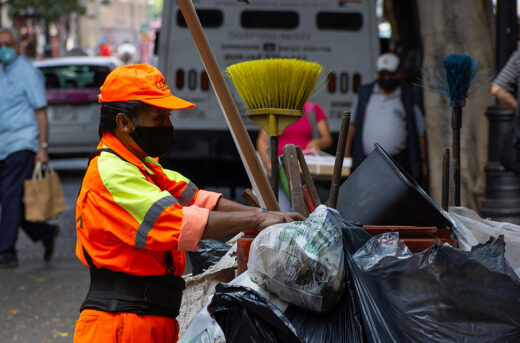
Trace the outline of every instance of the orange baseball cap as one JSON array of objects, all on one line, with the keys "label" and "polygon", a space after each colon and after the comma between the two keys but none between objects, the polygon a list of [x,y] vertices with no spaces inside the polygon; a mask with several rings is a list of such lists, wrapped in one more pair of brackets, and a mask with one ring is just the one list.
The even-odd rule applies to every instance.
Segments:
[{"label": "orange baseball cap", "polygon": [[162,73],[156,68],[150,65],[142,64],[135,64],[116,67],[106,78],[100,89],[101,93],[98,96],[99,102],[112,102],[138,100],[148,104],[162,108],[177,110],[189,108],[194,108],[196,105],[173,95],[170,90]]}]

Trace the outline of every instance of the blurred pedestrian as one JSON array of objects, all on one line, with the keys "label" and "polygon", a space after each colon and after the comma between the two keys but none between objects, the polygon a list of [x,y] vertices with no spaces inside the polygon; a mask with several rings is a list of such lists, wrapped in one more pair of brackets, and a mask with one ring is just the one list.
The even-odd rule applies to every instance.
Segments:
[{"label": "blurred pedestrian", "polygon": [[135,46],[131,44],[127,41],[126,41],[118,47],[117,50],[118,57],[126,64],[130,64],[134,63],[136,56],[136,54],[137,50]]},{"label": "blurred pedestrian", "polygon": [[520,75],[519,64],[520,66],[520,50],[516,50],[510,57],[507,62],[494,81],[491,88],[491,93],[498,99],[499,103],[515,113],[513,121],[513,127],[505,133],[501,139],[500,156],[500,161],[507,170],[511,170],[520,175],[520,118],[518,106],[518,96],[520,89],[519,85]]},{"label": "blurred pedestrian", "polygon": [[32,26],[25,27],[21,29],[20,47],[20,53],[26,57],[32,60],[36,59],[36,53],[37,55],[36,48],[37,43],[36,40],[36,35],[34,31]]},{"label": "blurred pedestrian", "polygon": [[105,57],[109,57],[112,55],[112,51],[111,45],[110,45],[105,37],[101,37],[100,42],[99,51],[99,55]]},{"label": "blurred pedestrian", "polygon": [[419,183],[427,177],[427,166],[424,120],[415,96],[412,91],[402,85],[398,69],[400,60],[394,53],[385,53],[378,58],[376,67],[378,74],[377,80],[369,84],[363,85],[359,88],[358,95],[352,107],[352,114],[345,154],[353,158],[353,170],[357,167],[367,155],[374,150],[374,144],[377,143],[402,167]]},{"label": "blurred pedestrian", "polygon": [[47,103],[43,76],[39,70],[32,66],[31,62],[23,56],[19,55],[19,35],[15,29],[7,28],[0,28],[0,101],[0,173],[0,203],[1,207],[0,228],[0,268],[15,267],[19,264],[15,246],[19,225],[33,241],[43,241],[45,262],[50,260],[54,250],[54,241],[58,231],[58,226],[45,223],[31,223],[24,220],[23,190],[24,180],[31,177],[36,161],[47,163],[49,159],[47,151],[48,125],[46,109]]}]

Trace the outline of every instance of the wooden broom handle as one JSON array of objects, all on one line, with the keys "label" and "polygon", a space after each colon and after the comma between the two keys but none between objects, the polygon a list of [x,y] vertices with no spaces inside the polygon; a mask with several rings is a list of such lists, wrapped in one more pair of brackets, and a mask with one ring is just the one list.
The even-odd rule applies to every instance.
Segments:
[{"label": "wooden broom handle", "polygon": [[328,203],[328,206],[335,209],[337,204],[338,193],[341,180],[341,174],[343,165],[345,149],[346,142],[348,134],[350,119],[351,112],[345,111],[342,117],[340,128],[337,148],[334,168],[332,178],[330,191]]},{"label": "wooden broom handle", "polygon": [[198,51],[207,71],[223,112],[225,115],[228,125],[253,188],[259,195],[259,200],[264,206],[270,210],[279,211],[279,206],[252,143],[248,133],[243,123],[236,105],[211,48],[191,0],[177,0],[178,4],[197,47]]}]

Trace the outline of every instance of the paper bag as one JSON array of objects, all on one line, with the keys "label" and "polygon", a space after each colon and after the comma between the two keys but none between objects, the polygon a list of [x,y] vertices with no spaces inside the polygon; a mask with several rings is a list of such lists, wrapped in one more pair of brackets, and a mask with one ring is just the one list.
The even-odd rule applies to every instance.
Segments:
[{"label": "paper bag", "polygon": [[58,218],[64,211],[66,207],[60,181],[58,175],[49,164],[45,164],[45,170],[40,162],[37,162],[33,172],[32,178],[24,181],[25,211],[25,220],[32,222],[43,222],[49,220]]}]

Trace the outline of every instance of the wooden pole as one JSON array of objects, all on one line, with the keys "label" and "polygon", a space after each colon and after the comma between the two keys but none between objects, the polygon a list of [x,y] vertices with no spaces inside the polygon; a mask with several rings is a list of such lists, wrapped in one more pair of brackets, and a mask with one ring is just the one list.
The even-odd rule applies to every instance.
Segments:
[{"label": "wooden pole", "polygon": [[442,209],[448,212],[449,208],[449,189],[450,177],[449,179],[450,171],[450,149],[445,149],[443,154],[442,169]]},{"label": "wooden pole", "polygon": [[307,205],[306,205],[302,189],[302,185],[300,172],[297,154],[295,145],[291,144],[288,144],[283,147],[285,168],[287,173],[290,190],[291,204],[292,210],[301,214],[305,217],[308,217],[309,214]]},{"label": "wooden pole", "polygon": [[271,187],[276,199],[278,199],[279,177],[279,173],[278,150],[278,136],[270,136],[270,141],[271,175],[270,181]]},{"label": "wooden pole", "polygon": [[321,202],[311,175],[302,150],[300,146],[296,146],[296,150],[299,163],[308,191],[314,207],[318,207]]},{"label": "wooden pole", "polygon": [[279,206],[271,187],[262,167],[247,131],[240,116],[239,112],[212,50],[191,0],[177,0],[181,11],[197,47],[200,56],[208,73],[210,79],[229,127],[252,186],[259,196],[259,200],[263,206],[271,210],[279,210]]},{"label": "wooden pole", "polygon": [[348,134],[349,125],[350,121],[350,112],[345,111],[342,118],[339,135],[336,156],[331,185],[328,203],[328,206],[332,208],[336,208],[339,189],[341,178],[341,173],[343,165],[346,141]]},{"label": "wooden pole", "polygon": [[454,190],[454,206],[461,206],[461,202],[460,167],[460,131],[462,124],[462,106],[456,106],[452,108],[452,144],[453,166]]}]

